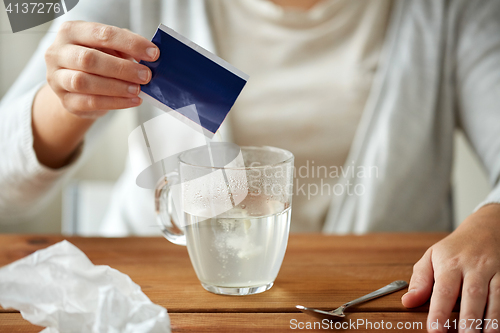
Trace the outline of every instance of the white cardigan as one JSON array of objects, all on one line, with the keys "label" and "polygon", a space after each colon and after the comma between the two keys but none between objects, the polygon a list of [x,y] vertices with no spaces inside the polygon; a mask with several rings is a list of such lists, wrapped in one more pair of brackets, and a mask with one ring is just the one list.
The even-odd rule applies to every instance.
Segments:
[{"label": "white cardigan", "polygon": [[[409,0],[395,2],[377,75],[346,163],[351,166],[377,166],[378,177],[358,178],[350,173],[339,180],[344,185],[362,184],[366,192],[360,196],[334,196],[323,231],[339,233],[381,231],[435,231],[452,229],[451,173],[454,129],[461,126],[486,168],[493,190],[481,205],[500,202],[500,19],[500,2],[496,0],[469,1],[465,0]],[[56,34],[47,34],[29,64],[0,103],[0,215],[4,218],[35,213],[60,184],[79,166],[112,118],[112,113],[98,120],[87,134],[82,155],[70,165],[57,171],[39,165],[32,147],[31,110],[34,95],[45,80],[44,53]],[[205,9],[206,0],[111,0],[87,0],[81,2],[71,11],[54,22],[53,31],[65,20],[97,21],[130,29],[148,38],[152,36],[160,21],[211,51],[215,50]],[[137,187],[128,166],[119,181],[102,232],[115,235],[155,233],[151,192]],[[145,103],[138,114],[138,121],[142,122],[158,113]],[[170,128],[171,142],[190,139],[180,137],[175,128]]]}]

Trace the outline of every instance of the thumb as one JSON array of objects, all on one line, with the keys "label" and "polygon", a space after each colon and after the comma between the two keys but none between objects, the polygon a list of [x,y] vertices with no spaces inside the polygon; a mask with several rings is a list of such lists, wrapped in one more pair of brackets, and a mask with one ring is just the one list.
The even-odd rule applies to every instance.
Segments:
[{"label": "thumb", "polygon": [[413,273],[410,282],[408,292],[402,296],[402,303],[405,307],[410,308],[416,307],[421,305],[429,299],[431,295],[434,282],[434,274],[431,256],[432,251],[430,248],[419,261],[413,266]]}]

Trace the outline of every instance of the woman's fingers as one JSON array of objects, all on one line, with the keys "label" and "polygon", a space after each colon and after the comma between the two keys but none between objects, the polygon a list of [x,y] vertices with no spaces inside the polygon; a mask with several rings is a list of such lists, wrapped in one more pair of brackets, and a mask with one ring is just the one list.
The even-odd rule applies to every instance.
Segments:
[{"label": "woman's fingers", "polygon": [[57,62],[58,68],[65,68],[117,79],[138,84],[146,84],[151,78],[151,72],[149,68],[143,65],[102,52],[98,50],[84,47],[77,45],[67,45],[60,53]]},{"label": "woman's fingers", "polygon": [[100,76],[79,71],[64,69],[60,69],[55,72],[54,75],[59,83],[61,89],[67,92],[83,94],[131,98],[136,97],[139,93],[140,89],[140,85],[111,78],[108,78]]},{"label": "woman's fingers", "polygon": [[70,21],[62,24],[58,34],[66,43],[80,45],[92,48],[106,48],[119,51],[127,54],[137,59],[141,59],[147,61],[153,61],[157,59],[159,55],[159,50],[154,43],[141,36],[124,29],[93,22],[75,21]]},{"label": "woman's fingers", "polygon": [[500,273],[496,273],[490,281],[489,284],[487,307],[485,314],[485,319],[483,325],[483,329],[484,333],[500,332]]},{"label": "woman's fingers", "polygon": [[429,249],[419,261],[414,266],[412,275],[407,293],[402,298],[402,302],[405,307],[410,308],[416,307],[421,305],[427,301],[431,295],[434,282],[434,273],[431,260],[431,249]]},{"label": "woman's fingers", "polygon": [[491,275],[487,276],[483,275],[490,272],[478,272],[474,273],[472,272],[465,275],[463,282],[461,303],[460,310],[460,318],[459,332],[480,332],[482,327],[484,310],[486,305],[488,294],[488,286]]},{"label": "woman's fingers", "polygon": [[97,50],[117,57],[135,62],[139,62],[140,60],[141,59],[136,59],[133,57],[125,53],[119,51],[103,48],[97,48]]},{"label": "woman's fingers", "polygon": [[446,332],[447,330],[444,326],[447,320],[449,320],[451,313],[456,303],[460,290],[462,275],[460,270],[455,268],[449,269],[448,270],[442,262],[438,271],[436,271],[435,278],[435,282],[430,303],[429,313],[427,322],[428,328],[428,332]]},{"label": "woman's fingers", "polygon": [[142,102],[137,96],[140,90],[140,84],[145,84],[150,81],[152,74],[149,68],[136,62],[136,60],[155,61],[159,56],[159,50],[153,43],[142,37],[127,30],[92,22],[74,21],[64,23],[61,27],[54,43],[50,46],[45,55],[47,66],[47,80],[53,91],[57,93],[62,105],[70,112],[81,117],[95,118],[112,109],[121,109],[137,106]]},{"label": "woman's fingers", "polygon": [[129,108],[137,106],[141,104],[142,100],[138,97],[129,98],[104,96],[84,94],[66,92],[61,94],[61,101],[66,110],[82,118],[96,118],[102,115],[108,110]]}]

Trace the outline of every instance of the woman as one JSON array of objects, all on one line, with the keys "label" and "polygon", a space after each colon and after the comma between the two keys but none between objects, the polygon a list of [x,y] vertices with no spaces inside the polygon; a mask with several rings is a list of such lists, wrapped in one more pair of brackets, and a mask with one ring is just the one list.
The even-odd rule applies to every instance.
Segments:
[{"label": "woman", "polygon": [[[99,21],[108,25],[86,22],[54,23],[61,28],[56,36],[47,36],[25,71],[2,101],[0,112],[2,131],[0,171],[0,208],[4,214],[17,215],[38,204],[55,185],[74,170],[111,118],[107,111],[141,105],[138,86],[151,80],[149,69],[130,60],[155,61],[159,51],[148,40],[122,28],[127,28],[144,36],[150,36],[160,21],[249,73],[251,78],[225,125],[226,136],[231,126],[233,140],[240,144],[265,144],[289,148],[297,157],[297,168],[313,162],[323,166],[376,167],[377,173],[368,177],[349,172],[338,179],[325,179],[325,183],[343,186],[343,193],[316,195],[310,200],[306,193],[296,192],[292,230],[336,232],[451,230],[450,180],[453,130],[457,124],[463,128],[488,170],[495,188],[482,205],[446,238],[431,247],[415,266],[408,293],[402,299],[406,307],[419,306],[431,297],[428,322],[446,323],[460,291],[462,295],[460,319],[500,318],[500,227],[500,168],[499,103],[500,23],[500,5],[494,1],[381,1],[359,2],[335,0],[279,1],[250,0],[224,1],[131,1],[126,6],[123,1],[84,1],[63,18],[67,20]],[[148,234],[150,193],[136,187],[128,167],[120,180],[103,228],[116,234]],[[158,113],[142,104],[138,121],[143,122]],[[308,189],[320,184],[317,178],[303,177]],[[172,132],[171,143],[189,138],[178,137],[174,129],[166,129]],[[349,194],[348,187],[363,188],[363,193]]]}]

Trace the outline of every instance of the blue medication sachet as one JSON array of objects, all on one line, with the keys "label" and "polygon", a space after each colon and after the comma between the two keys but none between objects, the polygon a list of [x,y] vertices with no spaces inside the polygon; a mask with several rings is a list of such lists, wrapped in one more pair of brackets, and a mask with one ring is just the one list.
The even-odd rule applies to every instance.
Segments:
[{"label": "blue medication sachet", "polygon": [[[160,48],[160,55],[158,60],[154,62],[139,62],[152,70],[152,79],[148,84],[141,86],[141,92],[139,96],[144,100],[165,111],[197,130],[202,132],[211,139],[217,131],[233,105],[247,81],[249,76],[222,59],[191,41],[161,23],[151,41]],[[194,105],[195,107],[185,108],[190,105]]]}]

